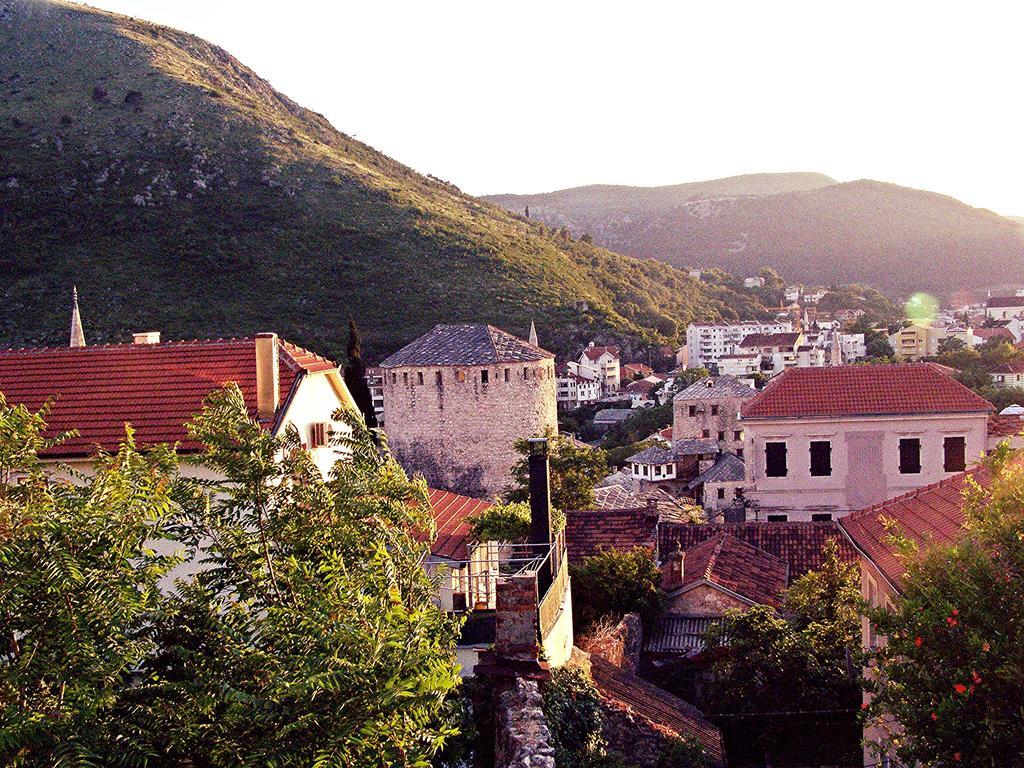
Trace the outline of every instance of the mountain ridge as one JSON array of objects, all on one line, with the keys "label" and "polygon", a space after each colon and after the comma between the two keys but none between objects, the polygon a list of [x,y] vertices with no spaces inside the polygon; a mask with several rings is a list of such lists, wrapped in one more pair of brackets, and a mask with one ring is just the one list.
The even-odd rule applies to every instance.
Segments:
[{"label": "mountain ridge", "polygon": [[350,315],[360,324],[368,360],[379,359],[440,322],[489,322],[524,336],[535,319],[544,344],[556,351],[568,350],[591,338],[620,340],[639,347],[677,341],[689,320],[712,320],[763,311],[751,298],[661,264],[625,257],[571,238],[471,196],[436,178],[425,176],[335,129],[325,118],[298,105],[222,49],[188,33],[58,0],[0,0],[0,247],[0,266],[10,278],[0,289],[0,345],[58,344],[65,338],[70,287],[77,284],[88,341],[123,341],[133,329],[160,329],[167,338],[244,335],[271,329],[340,360]]}]

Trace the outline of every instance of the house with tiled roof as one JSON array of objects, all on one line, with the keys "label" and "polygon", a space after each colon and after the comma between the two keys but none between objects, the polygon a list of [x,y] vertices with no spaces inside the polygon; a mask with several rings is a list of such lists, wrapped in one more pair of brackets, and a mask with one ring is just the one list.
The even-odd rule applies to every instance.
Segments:
[{"label": "house with tiled roof", "polygon": [[396,458],[407,471],[421,473],[433,487],[475,497],[492,498],[509,483],[509,471],[519,458],[513,447],[515,440],[557,431],[556,386],[553,354],[494,326],[482,324],[438,325],[384,360],[379,366],[384,375],[384,416],[389,445]]},{"label": "house with tiled roof", "polygon": [[746,484],[744,494],[750,519],[774,521],[833,519],[961,472],[985,452],[991,404],[944,372],[927,363],[912,364],[789,369],[741,407],[745,439]]},{"label": "house with tiled roof", "polygon": [[1001,364],[989,370],[989,375],[993,386],[998,388],[1019,387],[1024,387],[1024,361]]},{"label": "house with tiled roof", "polygon": [[717,519],[725,508],[737,500],[742,500],[745,480],[745,463],[733,453],[726,452],[718,455],[711,466],[705,469],[687,484],[687,489],[693,496],[697,504],[703,507],[710,519]]},{"label": "house with tiled roof", "polygon": [[1018,295],[1013,296],[987,297],[985,304],[985,317],[994,320],[1008,320],[1024,317],[1024,296]]},{"label": "house with tiled roof", "polygon": [[621,365],[620,372],[620,377],[622,381],[629,381],[644,378],[654,373],[653,369],[648,365],[641,363],[629,363]]},{"label": "house with tiled roof", "polygon": [[1009,413],[1004,409],[1003,413],[990,415],[988,421],[988,429],[987,452],[992,452],[1002,442],[1008,442],[1012,449],[1024,448],[1024,418],[1021,414]]},{"label": "house with tiled roof", "polygon": [[599,382],[602,396],[613,394],[619,390],[621,382],[620,354],[618,346],[603,346],[590,342],[582,352],[576,364],[576,372],[580,375]]},{"label": "house with tiled roof", "polygon": [[569,410],[598,401],[601,396],[601,389],[600,382],[596,379],[586,377],[580,374],[575,363],[563,363],[556,364],[556,400],[559,408]]},{"label": "house with tiled roof", "polygon": [[647,490],[656,486],[677,495],[686,493],[688,482],[713,464],[720,451],[720,446],[715,440],[705,439],[682,439],[667,445],[660,441],[625,459],[635,490]]},{"label": "house with tiled roof", "polygon": [[143,447],[160,443],[174,444],[185,463],[204,448],[189,437],[186,426],[212,392],[232,382],[240,387],[250,416],[275,435],[293,426],[323,472],[328,472],[338,455],[330,443],[332,434],[347,428],[333,417],[340,408],[357,408],[335,363],[267,332],[248,338],[161,342],[159,332],[136,333],[134,343],[54,348],[0,350],[0,388],[9,403],[22,404],[34,411],[48,404],[48,437],[77,429],[76,434],[42,452],[43,458],[86,469],[97,450],[114,451],[124,438],[126,425],[131,424],[137,444]]},{"label": "house with tiled roof", "polygon": [[732,376],[720,375],[700,379],[676,394],[673,400],[673,437],[677,440],[689,438],[712,439],[720,443],[722,449],[742,457],[744,448],[743,429],[739,421],[742,404],[757,394],[756,390],[746,383]]},{"label": "house with tiled roof", "polygon": [[658,504],[649,503],[644,506],[620,509],[607,509],[571,510],[566,512],[566,524],[565,533],[568,556],[571,563],[577,564],[605,549],[624,551],[640,548],[649,550],[655,560],[660,514]]}]

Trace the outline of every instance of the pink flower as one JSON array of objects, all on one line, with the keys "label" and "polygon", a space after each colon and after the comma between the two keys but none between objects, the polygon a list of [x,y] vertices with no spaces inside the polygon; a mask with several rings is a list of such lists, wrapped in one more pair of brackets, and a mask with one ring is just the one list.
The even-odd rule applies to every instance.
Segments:
[{"label": "pink flower", "polygon": [[961,761],[961,754],[960,752],[956,752],[953,756],[955,761]]},{"label": "pink flower", "polygon": [[979,684],[982,680],[981,676],[975,671],[972,670],[972,677],[974,684]]},{"label": "pink flower", "polygon": [[957,619],[956,619],[951,616],[946,618],[947,624],[952,627],[952,626],[956,626],[958,623]]},{"label": "pink flower", "polygon": [[954,689],[957,693],[962,694],[966,693],[968,687],[963,684],[958,683],[954,685]]}]

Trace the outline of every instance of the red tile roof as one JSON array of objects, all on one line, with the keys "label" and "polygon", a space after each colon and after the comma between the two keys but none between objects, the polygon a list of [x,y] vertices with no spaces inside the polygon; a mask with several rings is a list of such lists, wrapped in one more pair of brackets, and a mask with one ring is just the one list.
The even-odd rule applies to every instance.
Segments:
[{"label": "red tile roof", "polygon": [[808,571],[819,568],[823,562],[823,547],[831,538],[837,541],[841,558],[847,562],[855,562],[858,557],[856,550],[843,535],[835,522],[742,522],[718,524],[707,523],[700,525],[681,523],[662,523],[659,527],[659,551],[663,559],[678,547],[685,551],[722,533],[728,534],[785,561],[789,566],[789,577],[794,580]]},{"label": "red tile roof", "polygon": [[584,353],[590,360],[597,361],[606,351],[617,358],[619,355],[619,348],[616,346],[592,346],[584,349]]},{"label": "red tile roof", "polygon": [[623,389],[630,393],[634,393],[649,394],[651,391],[660,386],[660,382],[654,382],[643,379],[640,380],[632,381]]},{"label": "red tile roof", "polygon": [[986,307],[992,308],[999,307],[1024,307],[1024,296],[1012,296],[1008,297],[988,297],[986,300]]},{"label": "red tile roof", "polygon": [[717,727],[705,719],[701,711],[689,703],[595,655],[590,655],[591,674],[596,688],[606,703],[628,712],[652,725],[659,731],[669,736],[693,737],[699,741],[713,767],[725,766],[725,755],[721,733]]},{"label": "red tile roof", "polygon": [[603,549],[629,550],[640,546],[654,552],[657,537],[658,513],[657,508],[642,508],[566,511],[566,544],[570,563],[579,564],[585,558],[596,554]]},{"label": "red tile roof", "polygon": [[972,333],[975,337],[983,339],[987,341],[993,338],[1002,338],[1007,339],[1012,344],[1015,340],[1013,334],[1007,327],[993,327],[989,328],[981,327],[972,329]]},{"label": "red tile roof", "polygon": [[[133,425],[139,446],[178,442],[180,452],[197,452],[202,446],[188,439],[185,425],[201,409],[204,398],[212,391],[232,381],[240,386],[252,417],[257,416],[255,338],[185,341],[154,344],[122,344],[66,348],[0,350],[0,390],[10,403],[23,404],[34,411],[52,400],[48,420],[50,437],[76,428],[80,434],[42,454],[48,457],[88,456],[98,447],[114,451],[125,436],[125,422]],[[301,374],[335,370],[335,363],[282,340],[279,345],[280,407],[285,403]]]},{"label": "red tile roof", "polygon": [[983,466],[977,466],[965,472],[851,514],[841,519],[839,524],[863,555],[867,557],[893,586],[898,589],[905,570],[888,538],[888,533],[881,519],[893,519],[900,532],[919,543],[927,542],[933,545],[950,544],[959,537],[965,520],[963,494],[968,478],[972,478],[984,487],[992,480],[989,470]]},{"label": "red tile roof", "polygon": [[774,379],[757,395],[742,406],[742,418],[788,418],[797,417],[988,412],[993,409],[990,403],[954,379],[926,363],[906,364],[790,368]]},{"label": "red tile roof", "polygon": [[667,556],[665,569],[669,572],[661,587],[668,592],[685,589],[702,581],[707,581],[720,586],[757,604],[780,605],[782,591],[788,586],[789,567],[787,562],[724,532],[720,532],[715,536],[683,552],[683,570],[681,583],[678,578],[678,573],[672,567],[676,557]]},{"label": "red tile roof", "polygon": [[1014,437],[1020,435],[1024,429],[1024,420],[1020,416],[1012,415],[990,415],[988,419],[988,437]]},{"label": "red tile roof", "polygon": [[429,489],[429,497],[436,530],[436,537],[431,548],[431,555],[452,560],[464,561],[469,558],[468,545],[471,540],[470,518],[492,506],[491,502],[434,489]]},{"label": "red tile roof", "polygon": [[621,366],[621,375],[623,379],[628,378],[632,378],[638,374],[644,376],[653,373],[653,369],[648,365],[641,363],[628,363]]},{"label": "red tile roof", "polygon": [[1017,374],[1024,373],[1024,361],[1019,362],[1005,363],[994,367],[989,370],[989,373],[1004,374]]}]

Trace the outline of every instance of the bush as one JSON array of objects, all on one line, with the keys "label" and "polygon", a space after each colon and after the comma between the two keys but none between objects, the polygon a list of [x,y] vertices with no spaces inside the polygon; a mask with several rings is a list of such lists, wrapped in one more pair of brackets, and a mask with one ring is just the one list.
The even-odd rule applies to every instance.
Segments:
[{"label": "bush", "polygon": [[593,556],[584,559],[581,565],[570,568],[574,598],[574,631],[581,636],[599,620],[608,617],[616,621],[628,613],[636,612],[648,621],[663,607],[664,595],[660,589],[661,574],[655,565],[651,551],[638,547],[628,551],[606,549]]},{"label": "bush", "polygon": [[521,542],[528,537],[530,530],[531,516],[529,507],[526,503],[518,502],[504,504],[496,504],[472,517],[469,522],[474,539],[481,542],[494,541]]}]

